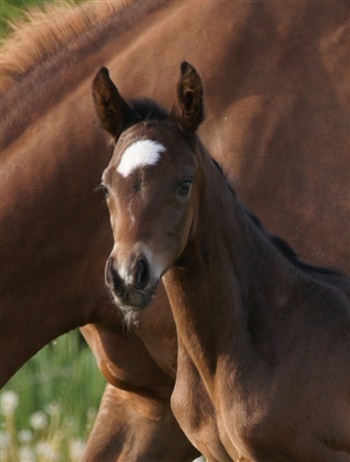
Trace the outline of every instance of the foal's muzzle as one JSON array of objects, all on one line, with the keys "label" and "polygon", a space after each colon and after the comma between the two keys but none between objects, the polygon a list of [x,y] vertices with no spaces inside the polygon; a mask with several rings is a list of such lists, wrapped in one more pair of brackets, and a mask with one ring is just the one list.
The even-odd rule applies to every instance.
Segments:
[{"label": "foal's muzzle", "polygon": [[123,309],[134,309],[138,310],[144,308],[149,301],[154,292],[154,288],[149,288],[151,276],[149,264],[146,258],[142,257],[136,258],[131,261],[123,271],[121,276],[121,271],[118,271],[118,266],[114,257],[110,256],[107,261],[105,271],[105,277],[106,285],[113,294],[116,304]]}]

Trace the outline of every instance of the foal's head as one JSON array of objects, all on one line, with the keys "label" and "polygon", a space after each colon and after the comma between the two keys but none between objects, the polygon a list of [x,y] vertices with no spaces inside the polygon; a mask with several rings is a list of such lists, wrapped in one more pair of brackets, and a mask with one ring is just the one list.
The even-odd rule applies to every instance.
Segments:
[{"label": "foal's head", "polygon": [[183,63],[177,89],[177,101],[169,116],[155,110],[153,105],[151,109],[152,114],[147,114],[144,103],[136,103],[129,105],[120,95],[110,78],[106,69],[102,68],[94,79],[93,92],[97,113],[104,128],[114,137],[116,144],[112,158],[102,177],[102,183],[106,193],[114,239],[114,246],[106,265],[106,282],[118,306],[125,310],[139,310],[146,306],[152,296],[161,277],[175,262],[184,249],[191,231],[194,214],[198,168],[196,156],[197,139],[195,133],[203,118],[203,95],[201,79],[193,67],[187,63]]}]

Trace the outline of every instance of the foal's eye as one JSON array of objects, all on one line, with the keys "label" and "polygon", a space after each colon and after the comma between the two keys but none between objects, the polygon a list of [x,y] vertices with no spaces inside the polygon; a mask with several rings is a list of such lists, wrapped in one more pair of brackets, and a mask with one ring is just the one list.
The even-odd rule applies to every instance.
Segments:
[{"label": "foal's eye", "polygon": [[101,189],[105,195],[106,199],[109,195],[109,189],[103,184],[100,185]]},{"label": "foal's eye", "polygon": [[178,194],[182,196],[187,196],[189,193],[191,189],[192,183],[192,178],[186,178],[178,185],[177,192]]}]

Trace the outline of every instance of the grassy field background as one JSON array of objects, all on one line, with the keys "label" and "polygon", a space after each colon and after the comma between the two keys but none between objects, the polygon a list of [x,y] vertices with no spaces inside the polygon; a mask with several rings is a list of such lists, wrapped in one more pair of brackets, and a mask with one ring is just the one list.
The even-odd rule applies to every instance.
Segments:
[{"label": "grassy field background", "polygon": [[[38,354],[25,364],[0,392],[0,462],[72,462],[78,460],[94,420],[105,385],[105,381],[98,370],[94,358],[78,331],[74,331],[59,338],[41,350]],[[15,20],[22,14],[23,9],[44,4],[44,0],[0,0],[0,17],[1,39],[5,41],[9,30],[6,22]]]},{"label": "grassy field background", "polygon": [[35,356],[25,364],[5,386],[0,393],[1,427],[0,442],[0,462],[68,462],[78,460],[93,424],[106,381],[97,369],[94,358],[76,330],[59,338],[45,347]]}]

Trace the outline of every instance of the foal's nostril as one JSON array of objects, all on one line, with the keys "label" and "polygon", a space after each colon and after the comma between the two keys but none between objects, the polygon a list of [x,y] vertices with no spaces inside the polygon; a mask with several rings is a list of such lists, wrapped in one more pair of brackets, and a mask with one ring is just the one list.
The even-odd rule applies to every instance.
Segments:
[{"label": "foal's nostril", "polygon": [[133,275],[133,283],[135,287],[142,290],[143,289],[148,285],[150,278],[150,272],[148,262],[142,259],[137,261],[134,267],[132,277]]},{"label": "foal's nostril", "polygon": [[124,292],[123,287],[123,282],[121,278],[118,273],[113,266],[114,260],[111,256],[107,261],[105,273],[105,278],[107,286],[108,286],[113,289],[116,294],[120,296],[122,296]]},{"label": "foal's nostril", "polygon": [[113,281],[112,269],[113,267],[113,258],[111,257],[109,257],[106,263],[105,270],[105,279],[107,284],[111,284]]}]

